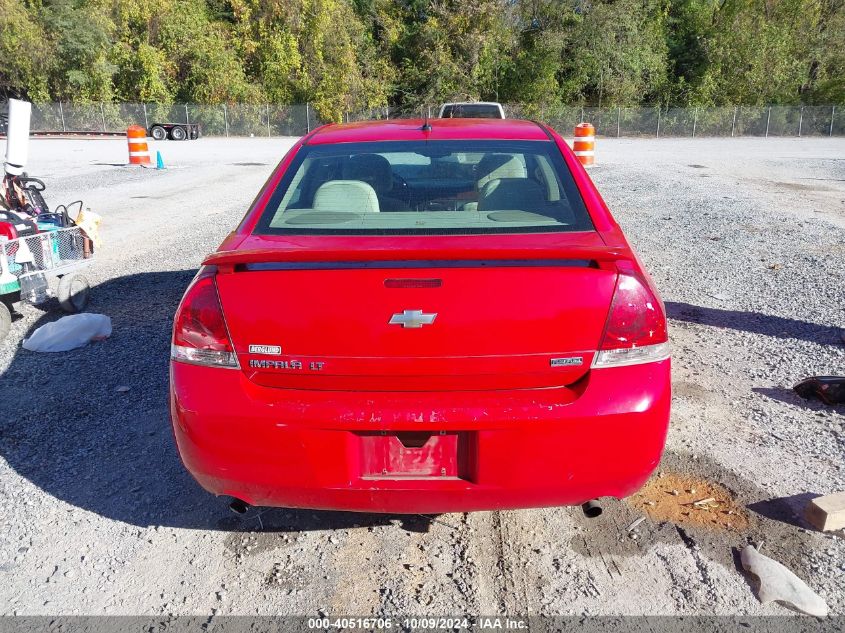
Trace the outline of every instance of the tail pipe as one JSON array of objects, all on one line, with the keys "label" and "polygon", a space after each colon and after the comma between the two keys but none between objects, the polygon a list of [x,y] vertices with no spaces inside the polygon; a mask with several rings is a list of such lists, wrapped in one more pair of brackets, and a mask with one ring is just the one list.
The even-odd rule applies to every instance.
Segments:
[{"label": "tail pipe", "polygon": [[250,506],[245,502],[239,499],[235,498],[230,502],[228,507],[232,512],[236,514],[241,515],[245,514],[248,510]]},{"label": "tail pipe", "polygon": [[584,514],[588,518],[595,518],[601,515],[603,511],[603,507],[599,504],[598,500],[594,499],[587,502],[581,505],[581,508]]}]

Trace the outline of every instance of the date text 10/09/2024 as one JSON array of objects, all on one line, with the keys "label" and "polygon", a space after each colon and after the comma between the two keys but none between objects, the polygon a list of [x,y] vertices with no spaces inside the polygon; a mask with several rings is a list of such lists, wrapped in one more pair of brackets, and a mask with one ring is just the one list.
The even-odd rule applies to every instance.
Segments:
[{"label": "date text 10/09/2024", "polygon": [[490,617],[478,617],[474,618],[460,617],[417,617],[395,618],[337,618],[323,617],[321,618],[308,618],[307,625],[308,629],[323,630],[351,630],[355,629],[374,630],[389,630],[395,628],[405,630],[444,630],[467,629],[492,630],[522,630],[528,628],[528,621],[521,619]]}]

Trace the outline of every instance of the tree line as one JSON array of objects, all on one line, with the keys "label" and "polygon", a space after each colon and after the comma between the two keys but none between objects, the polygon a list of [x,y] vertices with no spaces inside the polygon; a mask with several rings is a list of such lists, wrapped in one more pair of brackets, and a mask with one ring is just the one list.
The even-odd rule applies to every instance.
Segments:
[{"label": "tree line", "polygon": [[388,106],[412,109],[446,100],[489,100],[524,104],[527,109],[549,104],[694,106],[845,103],[845,0],[0,0],[0,91],[35,101],[117,101],[223,103],[311,103],[322,118],[338,120],[344,112]]}]

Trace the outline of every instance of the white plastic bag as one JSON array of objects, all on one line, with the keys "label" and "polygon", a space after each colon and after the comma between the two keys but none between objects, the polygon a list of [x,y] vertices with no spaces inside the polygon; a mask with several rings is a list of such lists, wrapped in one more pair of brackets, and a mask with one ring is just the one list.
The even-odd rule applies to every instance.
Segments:
[{"label": "white plastic bag", "polygon": [[82,313],[65,316],[54,322],[48,323],[36,329],[31,336],[23,341],[23,348],[30,351],[43,352],[59,352],[68,351],[85,345],[92,340],[99,340],[109,337],[112,332],[111,319],[105,315],[89,313]]}]

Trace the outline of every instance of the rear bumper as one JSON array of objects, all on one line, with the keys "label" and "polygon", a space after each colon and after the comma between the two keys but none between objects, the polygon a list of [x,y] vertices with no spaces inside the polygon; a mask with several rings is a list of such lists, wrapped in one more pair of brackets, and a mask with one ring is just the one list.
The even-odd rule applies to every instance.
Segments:
[{"label": "rear bumper", "polygon": [[[667,431],[670,408],[670,360],[642,365],[592,370],[575,393],[568,389],[473,392],[410,393],[372,393],[286,390],[259,386],[249,381],[241,371],[171,363],[170,404],[175,437],[184,465],[205,489],[217,495],[232,495],[253,505],[400,513],[435,513],[580,504],[595,497],[626,497],[640,488],[659,462]],[[367,477],[366,442],[361,438],[409,431],[458,433],[462,446],[460,472],[422,477]]]}]

